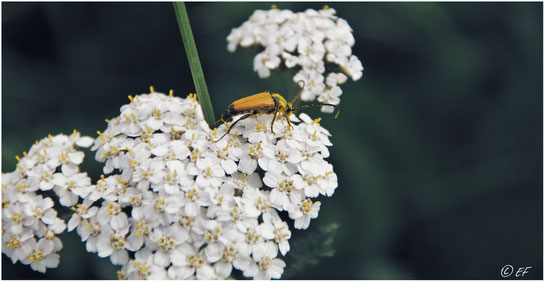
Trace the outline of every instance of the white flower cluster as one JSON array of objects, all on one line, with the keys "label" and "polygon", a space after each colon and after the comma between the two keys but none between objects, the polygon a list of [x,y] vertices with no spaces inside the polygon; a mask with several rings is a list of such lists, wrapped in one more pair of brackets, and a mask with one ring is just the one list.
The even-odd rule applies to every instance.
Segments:
[{"label": "white flower cluster", "polygon": [[[270,11],[256,10],[249,19],[239,27],[233,29],[227,38],[229,51],[234,52],[237,46],[248,47],[257,44],[265,49],[254,57],[254,69],[261,78],[270,77],[270,70],[280,67],[282,62],[288,68],[301,67],[293,78],[294,82],[304,81],[304,89],[301,96],[302,101],[312,101],[317,98],[318,102],[339,105],[342,89],[338,86],[345,82],[348,76],[354,80],[361,79],[363,67],[359,59],[352,52],[352,47],[355,43],[351,28],[345,20],[337,17],[334,9],[326,7],[319,11],[309,9],[304,12],[294,13],[289,10],[280,10],[273,6]],[[333,107],[322,107],[323,112],[333,112]],[[335,66],[331,72],[326,71],[327,63]]]},{"label": "white flower cluster", "polygon": [[45,272],[47,268],[57,267],[59,260],[58,251],[63,247],[58,235],[66,229],[65,221],[57,217],[57,212],[53,209],[54,203],[53,199],[44,195],[51,189],[58,196],[60,204],[66,206],[71,206],[77,202],[78,196],[83,197],[92,189],[91,182],[86,173],[80,173],[78,166],[83,160],[84,153],[75,149],[78,147],[88,147],[92,145],[93,139],[89,137],[80,137],[79,133],[75,131],[69,136],[63,135],[49,136],[33,145],[23,158],[17,157],[18,162],[16,170],[2,175],[2,251],[15,263],[20,260],[23,264],[30,264],[33,270]]},{"label": "white flower cluster", "polygon": [[296,229],[309,228],[310,220],[318,216],[320,202],[312,200],[320,195],[332,196],[337,186],[337,179],[331,165],[323,159],[328,156],[329,132],[303,113],[300,120],[292,116],[293,126],[289,127],[285,120],[276,120],[273,134],[270,129],[272,116],[264,115],[242,121],[226,136],[218,141],[226,130],[225,124],[212,131],[203,118],[200,106],[194,94],[185,99],[157,93],[152,88],[152,93],[131,97],[131,103],[121,107],[121,115],[109,121],[107,129],[95,141],[96,159],[105,163],[104,175],[81,204],[77,204],[76,212],[68,223],[68,230],[76,229],[90,252],[97,252],[100,257],[110,257],[112,263],[123,266],[118,274],[122,279],[224,279],[230,276],[235,267],[245,276],[260,279],[280,278],[286,265],[278,256],[279,251],[283,256],[289,251],[291,232],[285,219],[292,218]]}]

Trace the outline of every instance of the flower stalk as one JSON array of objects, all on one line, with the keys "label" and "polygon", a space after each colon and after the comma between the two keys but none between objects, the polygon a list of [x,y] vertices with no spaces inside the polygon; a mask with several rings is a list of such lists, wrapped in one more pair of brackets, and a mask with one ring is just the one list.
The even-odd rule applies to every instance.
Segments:
[{"label": "flower stalk", "polygon": [[213,111],[202,68],[196,47],[184,2],[173,2],[175,12],[181,34],[188,59],[199,102],[200,102],[205,120],[209,123],[213,123],[215,121],[215,117]]}]

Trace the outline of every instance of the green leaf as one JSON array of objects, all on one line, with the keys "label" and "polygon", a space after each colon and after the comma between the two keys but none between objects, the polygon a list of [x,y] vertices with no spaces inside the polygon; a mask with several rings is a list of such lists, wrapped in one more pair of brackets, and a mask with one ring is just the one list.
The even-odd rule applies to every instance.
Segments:
[{"label": "green leaf", "polygon": [[203,112],[205,120],[209,123],[213,123],[215,121],[215,117],[213,111],[204,76],[196,47],[184,2],[173,2],[174,7],[179,27],[188,59],[199,102],[200,102]]}]

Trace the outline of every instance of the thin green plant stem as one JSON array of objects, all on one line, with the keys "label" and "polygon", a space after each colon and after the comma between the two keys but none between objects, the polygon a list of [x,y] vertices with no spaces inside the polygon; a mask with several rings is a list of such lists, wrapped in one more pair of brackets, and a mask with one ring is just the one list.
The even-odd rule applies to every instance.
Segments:
[{"label": "thin green plant stem", "polygon": [[215,118],[211,102],[207,88],[201,64],[199,58],[192,32],[188,16],[184,2],[173,2],[175,12],[181,34],[188,59],[199,102],[200,102],[205,120],[209,123],[214,123]]}]

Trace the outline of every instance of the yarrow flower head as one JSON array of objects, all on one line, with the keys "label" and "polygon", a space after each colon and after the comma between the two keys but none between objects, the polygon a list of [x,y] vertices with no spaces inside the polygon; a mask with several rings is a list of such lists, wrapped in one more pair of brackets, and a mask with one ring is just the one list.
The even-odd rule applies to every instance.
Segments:
[{"label": "yarrow flower head", "polygon": [[89,178],[86,173],[80,173],[78,165],[83,161],[84,153],[76,148],[81,147],[90,147],[93,141],[90,137],[82,137],[75,129],[72,135],[51,135],[35,143],[30,149],[28,153],[24,152],[24,158],[17,157],[18,161],[16,170],[10,173],[2,174],[2,240],[3,246],[2,250],[14,263],[20,261],[24,264],[30,264],[31,268],[40,272],[45,272],[47,268],[57,267],[59,260],[58,252],[62,249],[62,243],[57,235],[63,232],[66,228],[66,223],[57,216],[57,211],[53,209],[54,203],[53,199],[43,195],[44,191],[52,190],[60,200],[61,205],[70,206],[77,202],[78,197],[85,197],[93,187]]},{"label": "yarrow flower head", "polygon": [[[281,278],[285,264],[278,254],[287,255],[291,233],[287,219],[292,218],[296,229],[306,229],[318,214],[320,202],[314,199],[321,195],[331,196],[338,185],[331,165],[323,159],[328,155],[329,132],[319,125],[319,119],[313,120],[307,115],[291,116],[291,126],[283,119],[275,121],[275,132],[271,131],[272,115],[265,115],[249,118],[235,125],[231,133],[218,141],[230,126],[224,124],[213,130],[209,128],[194,94],[184,99],[155,92],[152,87],[151,93],[130,97],[131,103],[121,107],[121,115],[108,120],[108,127],[94,141],[95,159],[105,163],[104,173],[95,184],[77,167],[83,160],[83,153],[77,150],[77,146],[90,147],[93,139],[78,134],[50,136],[37,143],[21,158],[14,172],[3,175],[3,251],[15,262],[30,264],[33,269],[44,272],[47,267],[57,267],[59,260],[58,251],[63,247],[57,235],[65,230],[76,230],[89,251],[110,259],[113,264],[121,266],[120,277],[151,279],[226,279],[236,270],[245,276],[260,279]],[[67,224],[57,217],[53,200],[38,193],[53,190],[62,205],[70,207],[73,213]]]},{"label": "yarrow flower head", "polygon": [[[293,78],[295,83],[304,82],[304,89],[300,98],[304,101],[312,101],[316,99],[320,102],[338,105],[342,91],[339,85],[343,84],[349,76],[353,81],[361,79],[363,68],[362,63],[352,52],[352,47],[355,42],[351,28],[345,20],[337,17],[335,10],[326,6],[320,11],[309,9],[304,12],[295,13],[288,10],[279,10],[274,6],[269,11],[257,10],[239,27],[233,29],[227,38],[229,51],[234,52],[238,46],[244,47],[261,46],[263,50],[254,57],[254,69],[262,79],[270,76],[271,70],[279,68],[282,64],[287,68],[295,68],[300,69]],[[331,107],[322,107],[322,111],[331,113],[334,109]]]},{"label": "yarrow flower head", "polygon": [[[228,128],[225,124],[212,131],[204,120],[201,109],[194,94],[185,99],[159,93],[152,89],[151,93],[131,97],[131,103],[121,107],[121,115],[109,120],[108,127],[95,141],[96,159],[106,163],[104,176],[96,184],[97,190],[80,205],[70,222],[70,228],[76,228],[87,243],[88,249],[103,257],[110,257],[112,263],[122,265],[121,276],[142,278],[165,277],[184,279],[195,278],[199,279],[228,278],[236,268],[245,276],[263,279],[280,278],[285,265],[278,253],[285,255],[290,249],[291,230],[280,215],[293,219],[299,229],[307,229],[311,219],[317,218],[320,202],[310,200],[324,194],[330,196],[337,186],[336,181],[325,181],[333,172],[321,155],[330,144],[328,132],[305,114],[301,115],[302,121],[292,116],[293,127],[288,127],[287,121],[277,121],[277,128],[283,128],[290,133],[270,132],[271,116],[261,116],[245,120],[233,128],[231,134],[216,142]],[[305,164],[310,159],[318,161],[316,166],[324,168],[312,173],[312,190],[305,180],[307,170],[315,168]]]}]

